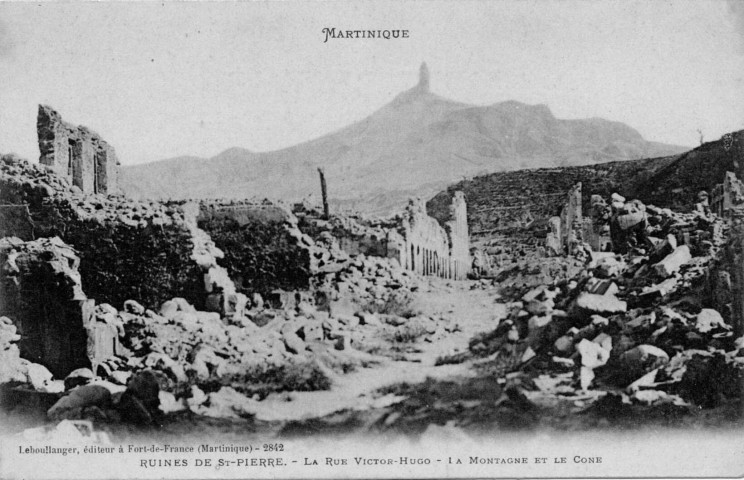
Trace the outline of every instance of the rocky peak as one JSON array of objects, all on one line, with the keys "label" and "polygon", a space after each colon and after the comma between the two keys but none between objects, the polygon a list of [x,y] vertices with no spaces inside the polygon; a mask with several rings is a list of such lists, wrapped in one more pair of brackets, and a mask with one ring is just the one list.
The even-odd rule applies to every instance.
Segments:
[{"label": "rocky peak", "polygon": [[430,84],[430,73],[426,62],[422,62],[419,73],[419,77],[418,90],[425,92],[429,92]]}]

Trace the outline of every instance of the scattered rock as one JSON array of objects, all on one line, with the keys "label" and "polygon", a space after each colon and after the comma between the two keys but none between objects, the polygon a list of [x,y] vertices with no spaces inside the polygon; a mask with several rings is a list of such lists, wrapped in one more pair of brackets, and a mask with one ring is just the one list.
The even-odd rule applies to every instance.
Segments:
[{"label": "scattered rock", "polygon": [[92,371],[88,368],[80,368],[71,372],[64,380],[64,389],[69,390],[80,385],[84,385],[91,382],[95,377]]},{"label": "scattered rock", "polygon": [[39,364],[28,362],[26,364],[26,375],[28,383],[30,383],[35,390],[43,390],[48,382],[52,381],[53,375],[47,368]]},{"label": "scattered rock", "polygon": [[687,245],[683,245],[678,247],[670,254],[663,259],[658,263],[654,265],[654,270],[659,277],[663,278],[667,278],[679,271],[681,267],[692,260],[692,256],[689,248]]},{"label": "scattered rock", "polygon": [[71,419],[80,418],[83,408],[94,406],[106,408],[111,405],[112,395],[108,389],[100,385],[84,385],[71,390],[69,394],[63,397],[59,400],[48,410],[47,415],[51,420]]}]

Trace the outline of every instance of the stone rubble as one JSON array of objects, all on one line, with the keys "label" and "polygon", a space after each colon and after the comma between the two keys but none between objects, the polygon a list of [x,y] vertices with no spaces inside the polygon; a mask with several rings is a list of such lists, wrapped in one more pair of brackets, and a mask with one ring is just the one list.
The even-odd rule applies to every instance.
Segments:
[{"label": "stone rubble", "polygon": [[[735,337],[736,320],[717,297],[731,298],[731,293],[723,295],[709,284],[719,270],[726,243],[724,220],[703,210],[682,214],[633,201],[630,213],[625,209],[626,201],[621,195],[613,195],[608,210],[608,216],[622,212],[611,228],[634,231],[614,235],[614,252],[591,252],[582,271],[569,279],[556,278],[552,286],[524,287],[520,300],[505,305],[506,317],[495,331],[475,338],[471,343],[471,356],[488,358],[496,364],[508,366],[500,374],[532,377],[540,394],[578,400],[587,394],[621,396],[623,402],[649,406],[662,404],[716,406],[727,398],[740,398],[744,373],[744,337]],[[522,357],[524,349],[534,351],[534,356]],[[559,393],[554,389],[555,381],[563,384]],[[621,215],[637,215],[632,220]],[[566,373],[571,373],[571,381],[566,381]]]}]

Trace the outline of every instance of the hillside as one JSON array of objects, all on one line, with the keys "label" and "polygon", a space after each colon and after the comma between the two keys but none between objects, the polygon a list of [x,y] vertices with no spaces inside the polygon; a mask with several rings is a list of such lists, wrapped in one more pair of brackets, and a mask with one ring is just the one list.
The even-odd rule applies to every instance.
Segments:
[{"label": "hillside", "polygon": [[430,214],[441,219],[447,218],[449,205],[454,192],[460,190],[464,192],[468,207],[468,220],[471,233],[488,236],[499,230],[507,230],[518,224],[525,218],[543,218],[558,214],[565,194],[575,183],[582,182],[583,206],[588,209],[592,193],[608,198],[615,191],[629,199],[636,198],[647,204],[687,211],[697,202],[697,195],[702,189],[711,192],[714,185],[721,183],[727,171],[735,172],[739,178],[744,178],[744,129],[719,140],[706,143],[681,155],[563,168],[548,168],[496,173],[480,176],[453,184],[430,200],[427,205]]},{"label": "hillside", "polygon": [[636,130],[624,124],[600,119],[564,120],[555,118],[547,106],[508,101],[487,106],[474,106],[446,99],[430,92],[428,70],[423,64],[418,85],[400,94],[389,103],[364,119],[331,134],[282,150],[260,153],[234,147],[210,158],[182,157],[141,165],[126,167],[123,174],[124,189],[130,196],[151,198],[268,197],[292,201],[318,194],[317,166],[325,168],[332,200],[336,206],[346,206],[369,212],[383,213],[403,204],[410,195],[429,196],[454,181],[481,173],[529,168],[591,164],[681,153],[685,148],[646,141]]}]

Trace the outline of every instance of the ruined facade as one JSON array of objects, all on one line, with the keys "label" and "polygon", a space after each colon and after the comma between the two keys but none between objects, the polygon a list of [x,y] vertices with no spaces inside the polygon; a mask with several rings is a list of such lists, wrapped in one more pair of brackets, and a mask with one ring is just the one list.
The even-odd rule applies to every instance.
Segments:
[{"label": "ruined facade", "polygon": [[726,172],[723,183],[716,185],[713,189],[710,204],[711,211],[721,217],[729,217],[733,214],[735,210],[744,210],[744,183],[735,176],[734,172]]},{"label": "ruined facade", "polygon": [[300,220],[299,228],[316,241],[323,242],[329,233],[340,249],[349,255],[361,255],[394,259],[404,268],[422,275],[429,275],[452,279],[466,279],[471,270],[472,263],[465,196],[460,192],[455,192],[446,210],[440,211],[436,218],[430,216],[423,201],[412,198],[403,214],[388,220],[372,221],[346,216],[335,216],[327,221],[320,219],[318,215],[298,205],[296,210]]},{"label": "ruined facade", "polygon": [[40,154],[39,162],[52,168],[55,173],[86,193],[106,194],[117,193],[120,165],[113,148],[96,133],[83,126],[75,126],[63,121],[60,115],[49,106],[39,105],[37,121],[37,129]]},{"label": "ruined facade", "polygon": [[403,267],[423,275],[431,275],[454,279],[465,279],[471,269],[466,203],[462,192],[456,192],[452,199],[448,216],[441,220],[441,224],[427,213],[424,203],[419,200],[412,200],[405,211],[399,231],[401,243],[397,249],[392,249]]},{"label": "ruined facade", "polygon": [[586,226],[582,214],[582,184],[578,183],[567,193],[564,205],[559,216],[553,217],[549,220],[549,231],[546,237],[545,245],[549,254],[559,255],[569,253],[571,253],[576,245],[582,242]]}]

